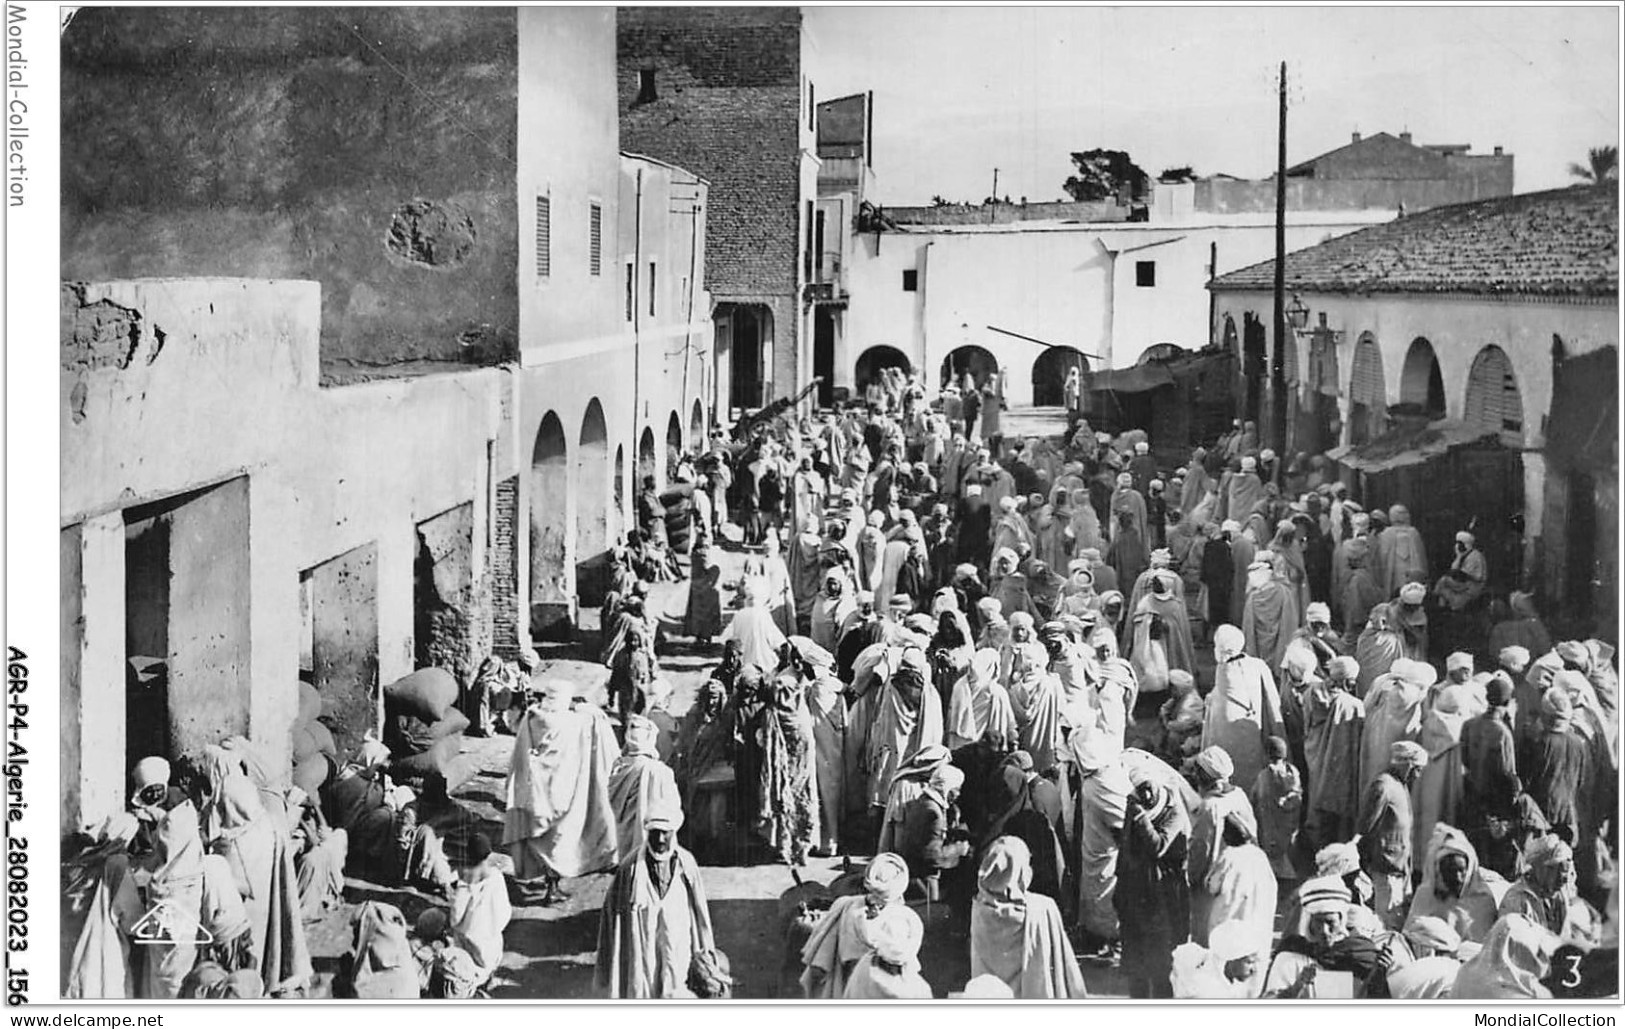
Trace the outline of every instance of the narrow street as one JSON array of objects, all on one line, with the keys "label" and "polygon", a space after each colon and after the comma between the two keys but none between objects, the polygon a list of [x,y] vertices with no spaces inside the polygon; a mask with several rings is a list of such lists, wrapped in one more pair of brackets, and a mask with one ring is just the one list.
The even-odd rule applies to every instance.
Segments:
[{"label": "narrow street", "polygon": [[[607,872],[565,881],[566,900],[550,907],[517,907],[505,935],[505,956],[489,992],[494,998],[579,999],[591,997],[599,913],[611,877]],[[758,999],[799,996],[797,959],[791,956],[787,972],[784,936],[795,906],[781,899],[797,885],[788,866],[773,863],[742,867],[702,866],[717,943],[732,963],[736,997]],[[483,830],[495,843],[500,840],[504,785],[512,750],[512,736],[500,735],[490,738],[464,737],[462,755],[476,763],[475,775],[452,792],[456,809],[435,814],[429,822],[446,838],[447,852],[456,865],[470,833]],[[414,890],[385,889],[350,878],[346,884],[346,905],[308,928],[319,977],[318,995],[326,996],[340,957],[350,948],[349,918],[354,906],[368,899],[398,905],[410,923],[435,900]],[[921,954],[923,974],[939,998],[961,988],[969,976],[968,925],[952,923],[947,905],[914,905],[927,927]],[[607,669],[583,655],[597,647],[596,612],[583,611],[583,643],[542,648],[544,664],[537,677],[563,677],[595,703],[604,704]],[[686,712],[721,652],[719,646],[698,654],[683,640],[663,646],[661,669],[675,689],[670,711],[679,717]],[[1116,970],[1084,963],[1083,970],[1092,996],[1126,997]],[[650,589],[650,610],[681,610],[686,598],[687,582],[653,584]],[[828,884],[842,873],[842,858],[812,859],[799,873],[805,883]],[[735,549],[720,554],[725,584],[740,578],[745,554]],[[1046,424],[1041,415],[1028,421],[1035,426]]]}]

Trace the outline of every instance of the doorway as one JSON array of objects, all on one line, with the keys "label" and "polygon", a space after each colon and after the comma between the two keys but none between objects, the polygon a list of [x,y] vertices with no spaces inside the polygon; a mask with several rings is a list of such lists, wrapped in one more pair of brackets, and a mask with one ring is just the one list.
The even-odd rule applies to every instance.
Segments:
[{"label": "doorway", "polygon": [[835,311],[830,306],[820,305],[815,307],[814,324],[813,375],[819,380],[816,390],[817,403],[820,408],[833,407],[835,394]]},{"label": "doorway", "polygon": [[128,765],[151,754],[173,758],[198,754],[204,746],[249,731],[251,641],[249,615],[248,478],[242,477],[209,488],[125,510],[125,755]]},{"label": "doorway", "polygon": [[1064,346],[1050,346],[1035,360],[1031,374],[1033,406],[1062,406],[1066,405],[1065,386],[1068,376],[1075,368],[1080,378],[1089,372],[1087,358],[1075,348]]}]

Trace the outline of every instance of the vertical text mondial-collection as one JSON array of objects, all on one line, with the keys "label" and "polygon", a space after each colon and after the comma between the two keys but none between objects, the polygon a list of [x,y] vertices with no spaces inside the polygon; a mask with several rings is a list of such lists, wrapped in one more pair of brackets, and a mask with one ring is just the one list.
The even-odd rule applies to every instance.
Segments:
[{"label": "vertical text mondial-collection", "polygon": [[6,51],[6,174],[7,206],[23,207],[28,177],[25,153],[29,133],[28,118],[29,107],[23,91],[29,87],[25,80],[27,62],[23,47],[23,30],[27,11],[19,4],[9,4],[7,8]]}]

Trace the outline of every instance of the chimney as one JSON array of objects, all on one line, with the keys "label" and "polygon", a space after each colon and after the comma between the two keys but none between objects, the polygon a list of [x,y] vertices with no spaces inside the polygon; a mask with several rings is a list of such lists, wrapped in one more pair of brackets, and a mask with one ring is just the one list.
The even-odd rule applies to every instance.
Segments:
[{"label": "chimney", "polygon": [[1407,144],[1412,144],[1412,134],[1408,131],[1402,131],[1399,136],[1400,141]]},{"label": "chimney", "polygon": [[1503,156],[1503,148],[1500,144],[1493,147],[1493,156]]},{"label": "chimney", "polygon": [[1360,132],[1356,130],[1357,131],[1352,132],[1352,143],[1360,143],[1362,136]]}]

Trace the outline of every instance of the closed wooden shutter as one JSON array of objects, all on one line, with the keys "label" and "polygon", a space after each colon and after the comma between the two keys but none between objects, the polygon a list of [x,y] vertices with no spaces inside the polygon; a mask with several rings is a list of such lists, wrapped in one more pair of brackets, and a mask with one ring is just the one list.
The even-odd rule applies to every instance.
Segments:
[{"label": "closed wooden shutter", "polygon": [[535,202],[535,249],[536,273],[539,278],[550,277],[550,198],[543,196],[537,196]]},{"label": "closed wooden shutter", "polygon": [[1299,381],[1298,369],[1299,361],[1296,339],[1287,339],[1283,345],[1283,381],[1289,385],[1296,385]]},{"label": "closed wooden shutter", "polygon": [[1475,359],[1469,374],[1463,419],[1469,427],[1498,435],[1510,446],[1520,446],[1523,441],[1523,416],[1521,397],[1512,366],[1506,354],[1499,347],[1487,346],[1481,350]]},{"label": "closed wooden shutter", "polygon": [[600,276],[602,271],[602,208],[598,203],[590,204],[589,245],[590,275],[595,276]]},{"label": "closed wooden shutter", "polygon": [[1385,409],[1386,390],[1381,355],[1376,341],[1367,336],[1359,341],[1354,352],[1350,391],[1350,402],[1378,410]]}]

